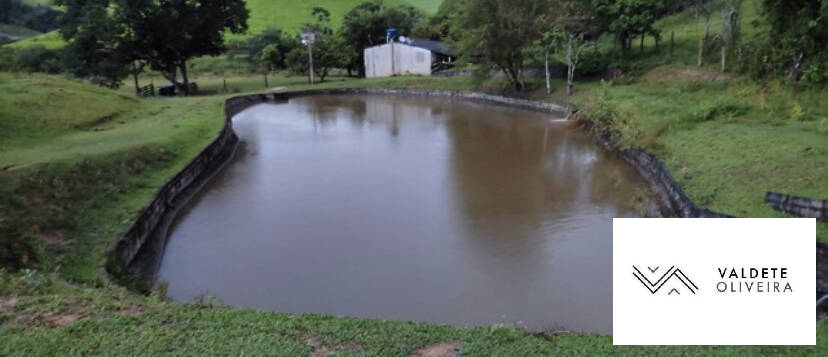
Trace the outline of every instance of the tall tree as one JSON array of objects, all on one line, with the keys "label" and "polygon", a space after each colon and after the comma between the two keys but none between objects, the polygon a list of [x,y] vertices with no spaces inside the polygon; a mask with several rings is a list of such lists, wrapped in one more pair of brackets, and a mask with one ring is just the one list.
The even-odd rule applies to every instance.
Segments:
[{"label": "tall tree", "polygon": [[543,30],[543,15],[548,6],[548,0],[467,0],[463,4],[462,14],[458,19],[458,28],[462,28],[464,33],[455,44],[459,51],[471,57],[473,62],[479,62],[478,73],[487,74],[493,69],[500,69],[512,85],[515,90],[520,90],[525,86],[522,77],[522,73],[524,58],[524,49],[539,37]]},{"label": "tall tree", "polygon": [[760,0],[762,19],[769,25],[763,35],[768,41],[771,58],[775,65],[793,81],[798,81],[802,75],[806,65],[810,62],[817,72],[821,72],[824,78],[828,78],[823,72],[828,70],[828,46],[828,1],[822,0]]},{"label": "tall tree", "polygon": [[[248,11],[243,0],[56,0],[56,4],[64,6],[68,14],[63,18],[61,34],[84,62],[93,59],[89,54],[97,53],[106,54],[109,62],[114,66],[120,61],[128,62],[142,60],[187,94],[190,88],[187,72],[187,61],[195,56],[218,55],[224,51],[223,36],[225,32],[241,33],[247,30]],[[183,81],[177,80],[179,71]]]},{"label": "tall tree", "polygon": [[285,58],[290,51],[300,45],[299,41],[293,36],[288,34],[277,28],[269,28],[254,36],[251,36],[246,42],[248,54],[248,59],[252,65],[256,65],[256,62],[264,62],[272,69],[280,69],[286,67]]},{"label": "tall tree", "polygon": [[545,19],[544,26],[548,29],[541,38],[540,45],[544,52],[547,92],[551,92],[549,68],[549,58],[551,54],[567,67],[567,94],[571,96],[573,90],[576,71],[581,59],[581,53],[589,44],[585,39],[589,36],[599,31],[594,22],[588,5],[581,1],[575,0],[555,1],[548,10]]},{"label": "tall tree", "polygon": [[597,19],[604,24],[607,29],[616,35],[616,39],[620,44],[622,49],[622,53],[626,53],[631,47],[632,39],[638,35],[643,35],[650,34],[656,36],[657,32],[653,26],[659,13],[664,9],[664,0],[591,0],[591,4]]},{"label": "tall tree", "polygon": [[423,16],[422,12],[411,6],[403,5],[388,7],[378,0],[372,0],[359,5],[347,13],[344,18],[341,34],[354,50],[350,56],[349,67],[357,67],[360,76],[364,76],[364,65],[363,52],[365,48],[385,43],[386,39],[386,29],[394,28],[404,35],[410,34],[415,26]]},{"label": "tall tree", "polygon": [[109,10],[110,0],[55,0],[56,4],[65,8],[66,12],[60,21],[60,33],[67,43],[65,50],[65,57],[66,66],[74,75],[84,78],[89,78],[95,83],[112,88],[120,86],[123,79],[129,74],[128,67],[135,58],[132,54],[124,50],[121,34],[125,31],[123,24],[118,23],[111,15]]},{"label": "tall tree", "polygon": [[[330,25],[331,21],[329,11],[320,7],[315,7],[312,11],[312,16],[317,19],[316,23],[304,25],[302,32],[311,32],[315,34],[315,40],[312,45],[313,53],[314,74],[322,81],[324,81],[331,69],[341,65],[342,59],[342,49],[338,47],[341,41],[338,35],[334,33]],[[285,61],[287,65],[293,72],[300,73],[306,73],[309,71],[308,54],[308,50],[307,46],[298,46],[289,52]]]},{"label": "tall tree", "polygon": [[[115,4],[114,11],[116,20],[126,25],[127,29],[123,34],[124,49],[139,59],[145,60],[151,68],[160,72],[165,78],[188,94],[190,89],[187,67],[187,61],[195,57],[209,55],[215,56],[224,52],[223,38],[224,32],[242,33],[247,30],[248,11],[243,0],[113,0]],[[178,71],[183,81],[178,81]]]}]

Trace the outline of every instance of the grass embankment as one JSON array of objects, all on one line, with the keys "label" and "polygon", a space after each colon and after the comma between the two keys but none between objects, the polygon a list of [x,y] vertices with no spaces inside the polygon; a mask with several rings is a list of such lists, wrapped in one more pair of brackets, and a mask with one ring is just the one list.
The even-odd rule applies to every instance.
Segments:
[{"label": "grass embankment", "polygon": [[[102,269],[104,251],[127,226],[157,188],[208,143],[222,125],[221,104],[225,96],[136,100],[129,95],[129,90],[111,91],[55,76],[24,76],[0,74],[3,137],[0,161],[6,169],[0,173],[2,226],[20,237],[30,237],[39,247],[40,269],[0,275],[0,355],[79,355],[88,353],[146,355],[171,354],[206,355],[407,355],[423,347],[444,342],[457,342],[465,355],[677,355],[718,355],[765,354],[812,355],[828,348],[828,324],[819,324],[817,347],[612,347],[610,336],[578,335],[537,336],[508,326],[465,329],[434,325],[309,315],[290,315],[232,309],[205,304],[185,304],[169,302],[160,297],[138,295],[112,283]],[[468,79],[410,77],[368,80],[330,81],[313,88],[356,87],[391,87],[501,90],[502,83],[492,82],[479,87]],[[309,88],[302,78],[272,78],[273,85],[290,91]],[[250,90],[259,85],[258,78],[250,78]],[[204,87],[221,83],[204,78]]]},{"label": "grass embankment", "polygon": [[[748,81],[715,79],[718,75],[704,70],[681,67],[667,68],[661,67],[630,83],[614,84],[605,88],[595,83],[584,84],[574,100],[590,113],[589,107],[599,101],[616,109],[616,123],[610,128],[621,132],[622,144],[643,148],[654,154],[667,164],[673,176],[693,201],[706,208],[740,217],[786,217],[763,202],[767,190],[814,198],[828,198],[828,94],[824,91],[784,88],[775,83],[765,86]],[[817,240],[828,243],[828,224],[817,223]]]},{"label": "grass embankment", "polygon": [[0,23],[0,33],[13,36],[26,37],[30,37],[39,35],[41,33],[37,31],[24,27],[13,25]]},{"label": "grass embankment", "polygon": [[161,184],[187,162],[215,136],[222,124],[222,97],[210,97],[143,101],[112,91],[55,76],[0,74],[0,177],[0,225],[8,247],[0,247],[0,262],[14,266],[38,261],[40,268],[59,271],[61,276],[83,282],[96,282],[102,279],[99,269],[105,250]]},{"label": "grass embankment", "polygon": [[662,356],[691,355],[717,356],[772,355],[814,356],[823,355],[828,344],[828,324],[819,324],[816,347],[759,346],[755,347],[721,346],[662,346],[644,347],[626,346],[612,347],[611,336],[577,335],[533,335],[517,329],[506,327],[457,328],[427,324],[334,317],[308,314],[291,315],[216,307],[208,303],[190,304],[169,303],[160,298],[136,296],[120,287],[80,288],[55,282],[40,274],[13,276],[0,273],[0,290],[24,292],[24,296],[0,300],[0,313],[5,313],[6,325],[0,327],[0,355],[133,355],[156,356],[160,355],[225,356],[406,356],[421,348],[447,342],[460,346],[463,356],[587,356],[620,355],[631,356],[658,355]]},{"label": "grass embankment", "polygon": [[[713,46],[706,49],[702,67],[698,67],[698,46],[706,31],[691,9],[659,20],[654,26],[661,31],[662,39],[658,48],[652,37],[646,38],[642,52],[637,39],[623,63],[629,69],[625,77],[604,90],[597,82],[579,84],[574,98],[563,98],[560,90],[554,97],[571,100],[587,110],[600,99],[616,112],[616,123],[607,129],[620,131],[623,143],[649,150],[666,163],[674,177],[693,201],[709,209],[740,217],[785,217],[764,203],[766,190],[814,198],[828,198],[828,93],[823,89],[797,88],[774,81],[759,83],[730,72],[721,73],[719,50]],[[761,24],[757,2],[743,2],[740,25],[741,42],[757,41]],[[722,28],[722,9],[711,4],[713,12],[710,18],[711,38]],[[604,38],[598,49],[606,58],[622,58],[609,38]],[[817,240],[828,244],[828,224],[817,223]],[[730,58],[728,69],[733,69],[740,58]],[[675,45],[670,53],[670,33],[675,33]]]}]

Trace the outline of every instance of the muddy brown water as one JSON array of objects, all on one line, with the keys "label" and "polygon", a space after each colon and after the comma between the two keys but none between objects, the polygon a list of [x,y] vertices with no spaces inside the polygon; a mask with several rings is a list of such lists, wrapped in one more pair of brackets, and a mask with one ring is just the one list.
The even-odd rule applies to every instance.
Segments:
[{"label": "muddy brown water", "polygon": [[242,142],[235,158],[182,212],[173,227],[157,279],[168,284],[168,297],[187,301],[209,296],[231,306],[292,313],[315,313],[472,326],[499,324],[517,325],[533,330],[560,330],[611,333],[611,218],[638,215],[650,201],[643,183],[630,168],[597,147],[585,133],[550,114],[444,98],[427,97],[326,95],[295,98],[285,103],[255,105],[234,117],[234,127]]}]

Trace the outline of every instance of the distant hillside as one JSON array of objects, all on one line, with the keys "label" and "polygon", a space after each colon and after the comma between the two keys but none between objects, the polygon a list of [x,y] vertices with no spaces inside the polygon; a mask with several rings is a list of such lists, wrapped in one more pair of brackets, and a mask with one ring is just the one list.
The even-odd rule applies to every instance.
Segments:
[{"label": "distant hillside", "polygon": [[[304,24],[312,21],[311,12],[314,7],[319,6],[329,10],[335,27],[339,26],[345,14],[353,8],[368,0],[309,0],[305,1],[289,0],[246,0],[250,11],[250,17],[249,21],[250,33],[257,33],[269,27],[278,27],[288,31],[296,31]],[[385,5],[409,4],[416,7],[429,14],[434,14],[443,0],[384,0]]]},{"label": "distant hillside", "polygon": [[30,37],[35,36],[40,34],[40,32],[25,27],[14,25],[0,23],[0,37],[9,37],[13,39]]},{"label": "distant hillside", "polygon": [[[292,32],[298,31],[302,25],[313,21],[311,14],[312,9],[317,6],[323,7],[331,12],[332,21],[335,28],[340,25],[345,14],[356,6],[369,0],[247,0],[247,6],[250,11],[249,30],[246,35],[230,35],[226,38],[231,41],[243,39],[252,34],[256,34],[267,28],[276,27]],[[51,32],[14,43],[8,46],[17,47],[24,47],[36,45],[42,45],[46,47],[61,47],[61,39],[55,32]],[[428,14],[434,14],[443,0],[384,0],[385,5],[408,4],[414,6]],[[49,0],[26,0],[30,3],[47,3]]]}]

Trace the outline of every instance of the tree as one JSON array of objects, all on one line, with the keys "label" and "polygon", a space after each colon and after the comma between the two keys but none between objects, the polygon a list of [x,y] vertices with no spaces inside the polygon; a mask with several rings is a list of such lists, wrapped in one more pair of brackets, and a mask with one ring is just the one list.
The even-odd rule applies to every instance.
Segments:
[{"label": "tree", "polygon": [[[319,7],[315,7],[312,11],[312,16],[318,20],[315,24],[306,24],[303,28],[302,32],[313,32],[316,36],[313,45],[313,53],[314,73],[319,77],[321,81],[324,81],[331,69],[342,64],[343,58],[341,44],[342,40],[339,36],[334,34],[330,26],[330,14],[326,9]],[[308,73],[308,51],[307,46],[298,46],[289,52],[286,59],[287,67],[296,73]]]},{"label": "tree", "polygon": [[769,56],[778,72],[783,72],[793,81],[798,81],[806,70],[817,72],[815,77],[828,78],[824,73],[828,68],[828,47],[824,45],[828,42],[828,2],[821,0],[760,0],[761,16],[768,26],[762,37],[767,39],[766,46]]},{"label": "tree", "polygon": [[128,68],[131,62],[135,60],[134,55],[123,50],[121,39],[121,35],[126,29],[113,18],[109,11],[110,0],[56,0],[55,3],[66,8],[66,12],[60,21],[60,33],[67,43],[65,50],[66,56],[65,60],[68,70],[78,77],[90,78],[93,83],[112,88],[118,87],[129,73]]},{"label": "tree", "polygon": [[373,0],[359,5],[347,13],[344,18],[341,35],[350,45],[352,52],[347,56],[349,60],[347,64],[348,68],[357,68],[360,76],[364,76],[364,67],[363,50],[368,47],[375,46],[386,42],[386,30],[390,28],[396,28],[400,34],[409,34],[424,15],[413,6],[401,5],[387,8],[380,0]]},{"label": "tree", "polygon": [[567,0],[554,2],[544,18],[544,26],[550,29],[544,33],[539,44],[544,53],[547,93],[551,93],[549,66],[549,60],[550,54],[567,66],[567,94],[571,96],[574,85],[575,74],[581,58],[581,54],[588,44],[585,40],[587,34],[600,31],[595,26],[589,8],[583,2],[575,0]]},{"label": "tree", "polygon": [[271,71],[279,67],[280,64],[283,63],[283,58],[277,44],[271,44],[262,49],[262,50],[257,57],[260,61],[264,63],[268,71]]},{"label": "tree", "polygon": [[[145,60],[151,68],[160,72],[165,78],[188,94],[190,89],[187,71],[187,61],[194,57],[209,55],[215,56],[224,52],[223,36],[226,31],[233,33],[244,33],[247,29],[248,11],[243,0],[113,0],[115,4],[114,12],[116,20],[126,25],[127,29],[123,34],[124,49],[138,59]],[[177,81],[177,71],[181,72],[182,82]]]},{"label": "tree", "polygon": [[[243,0],[56,0],[56,4],[66,7],[67,14],[62,21],[61,33],[73,49],[73,53],[84,63],[95,58],[89,54],[97,53],[105,55],[107,68],[124,70],[128,62],[140,60],[146,62],[152,69],[157,70],[167,79],[188,94],[190,89],[187,73],[187,61],[195,56],[218,55],[224,51],[223,36],[225,32],[241,33],[247,30],[248,11]],[[93,72],[108,72],[108,70],[91,68]],[[179,70],[184,81],[178,81]]]},{"label": "tree", "polygon": [[285,58],[289,52],[300,45],[297,39],[284,33],[281,29],[275,28],[269,28],[254,36],[251,36],[246,42],[246,46],[248,53],[248,60],[254,65],[258,62],[263,62],[272,70],[286,68]]},{"label": "tree", "polygon": [[632,39],[638,35],[650,34],[655,36],[658,32],[653,26],[658,14],[663,10],[664,6],[663,0],[592,0],[591,3],[594,13],[599,21],[604,24],[605,28],[615,34],[624,54],[631,48]]},{"label": "tree", "polygon": [[500,0],[468,0],[463,2],[462,16],[457,19],[459,28],[464,29],[464,34],[454,43],[456,47],[473,61],[479,62],[478,74],[486,75],[494,68],[501,70],[512,85],[515,90],[521,90],[524,86],[521,73],[523,68],[524,56],[524,49],[539,37],[542,31],[543,25],[542,21],[544,12],[548,7],[547,1],[520,0],[516,1]]},{"label": "tree", "polygon": [[461,17],[463,9],[463,0],[443,0],[436,13],[426,21],[422,21],[416,25],[412,31],[414,36],[424,38],[429,38],[434,40],[453,41],[457,41],[462,34],[461,30],[457,29],[458,18]]}]

